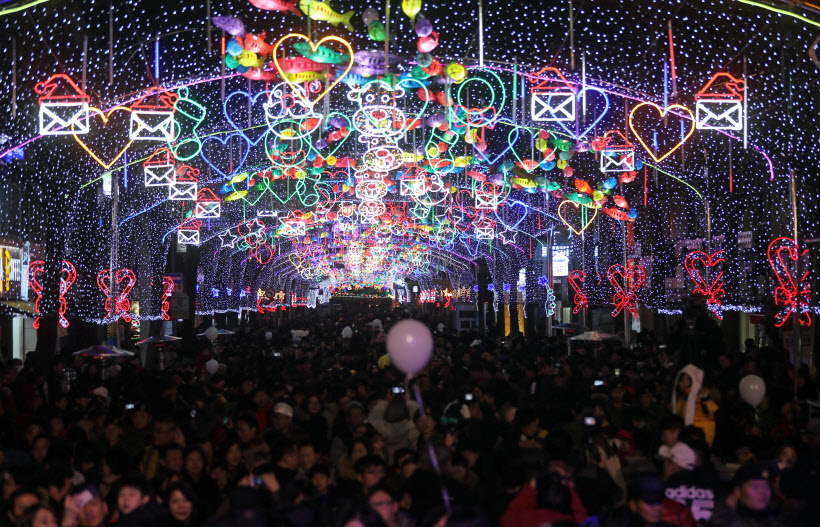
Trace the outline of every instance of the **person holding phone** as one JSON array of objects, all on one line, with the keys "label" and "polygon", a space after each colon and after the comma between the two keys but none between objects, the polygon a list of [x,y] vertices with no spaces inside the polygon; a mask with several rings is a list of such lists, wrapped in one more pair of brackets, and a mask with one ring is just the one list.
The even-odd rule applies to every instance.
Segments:
[{"label": "person holding phone", "polygon": [[76,492],[66,497],[64,503],[64,512],[63,517],[60,523],[61,527],[76,527],[81,524],[84,527],[102,527],[107,526],[108,506],[97,486],[89,484],[82,487]]}]

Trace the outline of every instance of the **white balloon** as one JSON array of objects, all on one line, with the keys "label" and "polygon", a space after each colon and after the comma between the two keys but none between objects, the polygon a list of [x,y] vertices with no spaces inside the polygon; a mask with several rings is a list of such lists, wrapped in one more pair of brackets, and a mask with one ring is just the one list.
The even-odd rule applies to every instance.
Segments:
[{"label": "white balloon", "polygon": [[430,359],[433,349],[433,337],[426,325],[419,321],[411,319],[405,319],[394,325],[388,333],[386,345],[393,365],[403,372],[409,374],[414,374],[422,370]]},{"label": "white balloon", "polygon": [[352,328],[351,330],[350,326],[347,326],[342,330],[341,335],[343,339],[349,339],[352,337],[353,333]]},{"label": "white balloon", "polygon": [[206,338],[212,342],[216,340],[217,339],[219,335],[219,331],[216,327],[212,326],[205,331],[205,334]]},{"label": "white balloon", "polygon": [[269,331],[264,334],[266,340],[269,341],[271,340],[273,336],[272,332]]},{"label": "white balloon", "polygon": [[206,370],[209,375],[213,375],[218,371],[219,365],[218,361],[214,359],[211,359],[206,362],[205,366]]},{"label": "white balloon", "polygon": [[755,408],[764,398],[766,391],[766,386],[764,381],[761,377],[751,374],[742,378],[739,384],[739,388],[740,394],[743,400]]},{"label": "white balloon", "polygon": [[443,323],[439,323],[437,326],[438,331],[441,333],[443,333],[445,329],[445,325]]}]

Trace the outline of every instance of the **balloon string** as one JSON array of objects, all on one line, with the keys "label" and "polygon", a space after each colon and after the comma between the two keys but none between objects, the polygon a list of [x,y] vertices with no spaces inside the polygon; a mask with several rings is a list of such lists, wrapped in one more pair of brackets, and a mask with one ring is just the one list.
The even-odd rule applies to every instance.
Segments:
[{"label": "balloon string", "polygon": [[[442,496],[448,517],[451,516],[450,498],[441,471],[440,467],[433,445],[433,441],[427,441],[427,446],[433,468],[438,476],[440,481]],[[420,415],[424,415],[424,405],[418,385],[417,383],[413,388]],[[408,373],[405,383],[408,387],[413,375]]]}]

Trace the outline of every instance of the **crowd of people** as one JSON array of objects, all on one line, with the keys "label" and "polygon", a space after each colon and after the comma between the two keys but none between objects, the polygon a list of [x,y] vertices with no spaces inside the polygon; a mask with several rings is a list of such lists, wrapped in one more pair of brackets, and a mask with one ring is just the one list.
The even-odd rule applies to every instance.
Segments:
[{"label": "crowd of people", "polygon": [[[392,323],[389,313],[362,313],[352,317],[294,321],[274,329],[263,323],[237,328],[235,334],[201,342],[198,353],[182,353],[171,344],[151,351],[165,355],[165,368],[144,367],[138,356],[103,361],[61,354],[48,362],[7,360],[0,372],[0,455],[4,514],[1,527],[246,527],[577,526],[654,526],[779,527],[820,525],[818,470],[820,425],[807,406],[794,403],[795,376],[800,400],[818,400],[818,390],[807,369],[794,370],[783,351],[748,343],[742,353],[706,353],[692,363],[684,350],[664,346],[646,331],[629,350],[616,341],[568,350],[563,337],[496,337],[434,329],[434,352],[426,368],[409,379],[386,359],[385,335]],[[765,378],[766,394],[755,408],[739,396],[739,380],[749,373]]]}]

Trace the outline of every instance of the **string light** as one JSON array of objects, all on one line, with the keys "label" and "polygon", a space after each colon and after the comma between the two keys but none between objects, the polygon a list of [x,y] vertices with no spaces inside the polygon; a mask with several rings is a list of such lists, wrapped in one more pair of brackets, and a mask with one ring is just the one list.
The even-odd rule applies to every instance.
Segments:
[{"label": "string light", "polygon": [[[269,118],[265,103],[281,104],[274,87],[234,76],[212,75],[218,57],[191,56],[190,49],[202,49],[204,4],[144,6],[131,12],[115,7],[114,83],[108,83],[107,39],[107,15],[85,19],[61,5],[26,5],[31,27],[20,17],[4,16],[5,34],[16,36],[20,86],[16,104],[32,111],[8,121],[9,152],[25,146],[27,158],[8,161],[0,191],[5,206],[0,235],[22,241],[47,242],[70,252],[78,274],[63,311],[86,320],[101,320],[102,304],[91,300],[95,271],[114,262],[137,270],[130,295],[141,306],[138,320],[161,316],[162,292],[136,277],[162,276],[172,244],[168,235],[191,216],[201,217],[201,291],[219,291],[218,296],[200,295],[196,307],[201,314],[255,308],[256,298],[241,291],[272,287],[287,294],[281,302],[311,303],[310,287],[325,287],[321,299],[333,288],[382,275],[384,285],[443,271],[454,281],[462,273],[473,274],[476,260],[487,259],[496,304],[522,268],[536,275],[541,265],[525,248],[554,223],[566,234],[559,216],[571,207],[588,213],[583,230],[569,217],[573,260],[585,273],[588,299],[599,303],[614,293],[607,282],[595,279],[626,253],[646,266],[647,286],[636,292],[641,307],[672,313],[680,307],[679,275],[685,277],[684,252],[673,245],[675,240],[698,240],[704,252],[726,251],[724,310],[759,310],[777,291],[751,285],[766,277],[766,242],[785,233],[765,212],[779,209],[786,182],[776,177],[792,166],[799,175],[799,233],[808,238],[818,236],[818,209],[807,174],[820,162],[812,144],[817,112],[806,98],[788,97],[786,78],[797,91],[814,77],[811,63],[788,47],[788,74],[782,76],[780,52],[769,41],[737,42],[730,35],[792,32],[795,38],[811,39],[811,21],[802,16],[793,22],[761,5],[726,6],[716,1],[682,9],[652,0],[622,4],[586,3],[576,8],[575,46],[586,50],[586,85],[572,69],[560,48],[566,7],[518,5],[489,0],[484,41],[488,68],[473,68],[475,29],[470,2],[424,7],[441,37],[434,58],[443,66],[464,64],[464,78],[453,67],[432,78],[400,77],[413,69],[412,63],[389,60],[391,77],[384,82],[407,93],[384,105],[406,114],[398,139],[374,146],[382,166],[401,165],[375,174],[363,171],[365,155],[344,84],[312,91],[294,84],[285,91],[303,104],[292,108],[296,115]],[[745,48],[753,71],[747,96],[750,149],[733,148],[734,193],[727,193],[728,143],[738,140],[716,129],[690,132],[682,146],[653,162],[651,152],[634,152],[634,172],[646,166],[646,191],[628,177],[607,189],[606,159],[628,162],[629,153],[611,147],[582,149],[609,129],[651,146],[652,130],[630,125],[618,109],[663,101],[662,70],[669,50],[652,40],[674,22],[678,102],[686,106],[716,72],[738,73],[733,58]],[[147,160],[158,144],[96,135],[109,114],[116,129],[127,116],[116,108],[132,107],[151,82],[136,50],[136,34],[162,31],[163,85],[175,94],[169,164],[188,162],[201,169],[192,198],[169,201],[172,186],[186,181],[154,179],[169,192],[126,183],[125,168]],[[80,79],[82,57],[70,46],[78,29],[89,36],[87,82],[89,135],[32,139],[37,94],[28,88],[57,69]],[[563,125],[533,122],[519,83],[554,63],[573,89],[573,103],[586,98],[586,113]],[[292,236],[270,226],[248,243],[235,226],[266,210],[278,213],[276,225],[296,211],[313,216]],[[306,20],[290,15],[238,10],[255,35],[304,33]],[[392,50],[399,56],[415,55],[417,40],[407,19],[391,20]],[[367,47],[367,36],[320,22],[320,36],[344,36],[351,57]],[[103,170],[118,189],[117,246],[110,225],[112,199],[98,194]],[[199,193],[222,200],[219,217],[204,216]],[[534,301],[546,292],[531,278],[519,298]],[[36,42],[46,41],[60,67],[40,60]],[[63,300],[43,298],[43,313],[58,314]],[[38,202],[59,207],[59,222],[40,213]],[[741,232],[753,232],[753,248],[740,250],[737,240]],[[635,19],[646,20],[648,34],[627,31]],[[684,128],[699,121],[681,109]],[[238,96],[223,101],[219,83]],[[575,178],[587,183],[590,193],[574,189]],[[817,304],[808,291],[805,313]],[[678,122],[668,136],[680,142]],[[628,207],[614,205],[618,195]],[[518,57],[517,78],[511,64]]]}]

